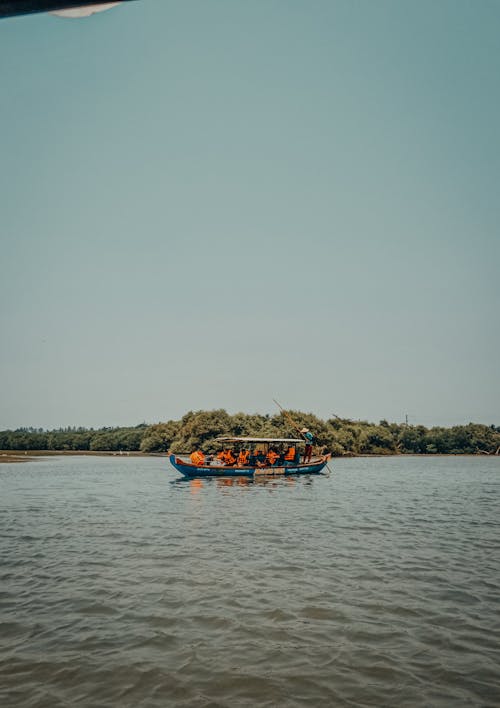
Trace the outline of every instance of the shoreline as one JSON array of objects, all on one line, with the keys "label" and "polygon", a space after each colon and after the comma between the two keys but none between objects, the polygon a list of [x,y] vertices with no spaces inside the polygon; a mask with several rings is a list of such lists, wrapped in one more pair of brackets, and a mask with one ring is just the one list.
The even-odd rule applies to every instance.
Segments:
[{"label": "shoreline", "polygon": [[145,453],[138,451],[100,451],[78,450],[4,450],[0,452],[0,464],[3,462],[26,462],[43,457],[68,456],[125,457],[163,457],[167,453]]},{"label": "shoreline", "polygon": [[[163,452],[159,453],[148,453],[137,451],[101,451],[79,450],[5,450],[0,452],[0,463],[22,463],[36,460],[43,457],[78,456],[117,457],[135,457],[139,458],[162,457],[168,457],[168,453]],[[418,458],[427,457],[431,458],[452,457],[471,457],[475,458],[482,457],[488,457],[500,459],[500,455],[483,453],[398,453],[396,454],[361,454],[357,455],[353,454],[336,457],[331,458],[332,463],[336,460],[348,459],[371,458],[385,458],[414,457]]]}]

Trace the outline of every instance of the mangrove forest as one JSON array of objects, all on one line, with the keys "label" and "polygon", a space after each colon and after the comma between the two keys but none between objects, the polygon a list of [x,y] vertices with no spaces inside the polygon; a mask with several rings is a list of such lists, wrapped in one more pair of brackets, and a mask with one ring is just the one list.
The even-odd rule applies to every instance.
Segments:
[{"label": "mangrove forest", "polygon": [[[218,447],[214,440],[218,436],[293,437],[297,434],[282,414],[269,415],[238,413],[232,415],[220,409],[209,411],[190,411],[179,420],[150,424],[142,423],[134,427],[108,427],[99,429],[72,427],[50,430],[27,428],[0,431],[0,450],[81,451],[164,453],[168,452],[185,453],[197,449],[213,453]],[[430,427],[386,422],[374,423],[337,417],[323,420],[311,413],[288,411],[291,417],[298,427],[308,427],[315,436],[315,447],[318,452],[331,452],[334,456],[416,454],[477,454],[500,455],[500,426],[471,423],[449,427]]]}]

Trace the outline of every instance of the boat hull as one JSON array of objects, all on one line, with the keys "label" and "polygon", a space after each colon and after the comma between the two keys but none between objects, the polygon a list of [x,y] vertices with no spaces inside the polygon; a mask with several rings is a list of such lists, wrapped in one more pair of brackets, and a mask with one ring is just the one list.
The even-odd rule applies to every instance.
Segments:
[{"label": "boat hull", "polygon": [[188,478],[211,477],[225,477],[232,476],[236,477],[247,476],[283,476],[307,474],[318,474],[322,472],[331,455],[326,455],[317,460],[307,463],[289,465],[285,466],[263,467],[232,467],[216,465],[198,466],[191,464],[172,454],[169,456],[169,460],[173,467],[183,475]]}]

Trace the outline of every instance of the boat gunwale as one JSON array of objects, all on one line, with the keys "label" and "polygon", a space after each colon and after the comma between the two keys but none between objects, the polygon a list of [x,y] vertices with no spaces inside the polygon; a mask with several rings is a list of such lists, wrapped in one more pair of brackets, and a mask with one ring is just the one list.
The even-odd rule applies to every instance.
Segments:
[{"label": "boat gunwale", "polygon": [[[173,456],[177,464],[195,469],[200,468],[207,469],[205,468],[217,469],[229,469],[234,470],[239,469],[246,470],[273,469],[273,466],[265,466],[261,467],[253,466],[223,465],[196,465],[190,462],[186,462],[172,452],[169,456],[170,461]],[[288,467],[296,468],[296,467],[316,465],[329,460],[332,455],[322,455],[320,456],[316,456],[306,463],[303,462],[290,465],[275,465],[274,467],[279,468],[284,467],[285,469]]]}]

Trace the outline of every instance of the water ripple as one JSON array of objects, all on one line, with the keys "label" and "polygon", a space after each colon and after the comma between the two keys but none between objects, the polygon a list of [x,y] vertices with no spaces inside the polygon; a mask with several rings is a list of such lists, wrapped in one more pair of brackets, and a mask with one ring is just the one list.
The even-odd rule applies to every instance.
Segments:
[{"label": "water ripple", "polygon": [[314,707],[347,706],[447,707],[500,705],[500,520],[500,460],[468,458],[404,458],[339,460],[332,476],[303,479],[180,481],[164,459],[48,458],[20,467],[7,464],[0,467],[0,702],[2,708],[115,707],[241,708],[260,706]]}]

